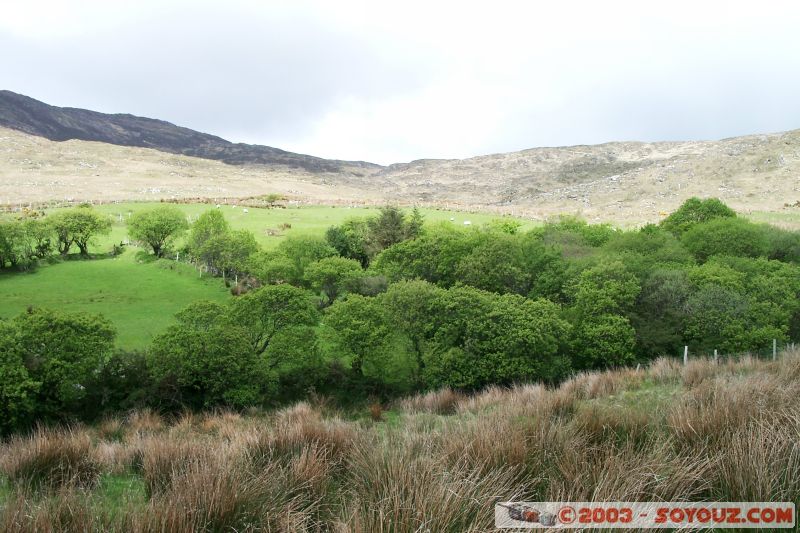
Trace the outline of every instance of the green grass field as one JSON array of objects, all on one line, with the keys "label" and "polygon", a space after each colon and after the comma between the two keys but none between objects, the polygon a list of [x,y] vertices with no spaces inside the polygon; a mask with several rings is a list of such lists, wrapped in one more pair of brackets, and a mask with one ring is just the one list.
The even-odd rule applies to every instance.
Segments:
[{"label": "green grass field", "polygon": [[42,267],[31,273],[6,272],[0,275],[0,317],[7,318],[16,315],[31,305],[71,312],[103,313],[116,327],[118,332],[117,345],[126,349],[146,347],[154,335],[162,331],[173,319],[174,314],[190,303],[199,299],[224,300],[231,296],[220,279],[199,279],[197,272],[190,266],[173,262],[137,262],[134,249],[115,258],[84,260],[72,260]]},{"label": "green grass field", "polygon": [[[142,262],[137,260],[138,248],[132,247],[117,258],[67,261],[41,267],[32,273],[3,272],[0,276],[0,318],[12,317],[32,305],[72,312],[80,311],[104,314],[118,329],[118,346],[125,348],[146,348],[154,336],[170,324],[175,313],[190,303],[200,299],[223,300],[231,296],[220,279],[199,279],[197,272],[188,265],[168,261]],[[250,230],[264,248],[272,248],[289,235],[312,234],[322,235],[327,228],[354,217],[366,217],[377,213],[377,209],[331,207],[249,208],[247,213],[240,207],[220,206],[232,228]],[[98,206],[96,210],[108,214],[114,221],[111,234],[97,238],[89,250],[95,255],[110,252],[112,245],[127,239],[126,221],[129,213],[156,207],[159,203],[126,203]],[[497,219],[497,215],[444,211],[425,209],[423,213],[428,223],[444,221],[462,226],[465,220],[478,225]],[[216,208],[208,204],[176,204],[192,221],[204,211]],[[520,220],[525,228],[534,227],[535,221]],[[290,224],[291,228],[278,232],[280,224]],[[271,229],[279,235],[269,235]]]},{"label": "green grass field", "polygon": [[[350,218],[364,218],[379,213],[377,208],[357,208],[317,206],[307,207],[268,208],[247,208],[247,213],[241,206],[223,205],[220,208],[232,228],[250,230],[262,246],[268,249],[275,246],[288,235],[313,234],[322,235],[328,227],[340,224]],[[138,211],[150,209],[161,204],[155,203],[121,203],[96,206],[98,211],[109,215],[113,221],[112,234],[97,240],[103,252],[114,243],[118,243],[126,238],[126,221],[129,215]],[[461,227],[468,221],[477,226],[503,217],[487,213],[473,213],[428,209],[420,209],[427,223],[450,222]],[[215,209],[214,204],[171,204],[182,210],[192,221],[205,211]],[[536,220],[516,219],[523,224],[523,230],[536,226]],[[280,229],[281,224],[291,225],[289,229]]]},{"label": "green grass field", "polygon": [[755,222],[767,223],[795,231],[800,229],[800,210],[796,209],[788,209],[788,210],[777,212],[761,212],[757,211],[745,216]]}]

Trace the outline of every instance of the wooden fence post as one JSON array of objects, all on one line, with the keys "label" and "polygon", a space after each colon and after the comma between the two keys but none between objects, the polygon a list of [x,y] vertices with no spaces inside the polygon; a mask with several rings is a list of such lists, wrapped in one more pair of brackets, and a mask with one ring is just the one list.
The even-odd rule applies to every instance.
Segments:
[{"label": "wooden fence post", "polygon": [[777,339],[773,339],[773,345],[772,356],[774,362],[777,358]]},{"label": "wooden fence post", "polygon": [[687,344],[684,348],[683,363],[685,365],[689,364],[688,363],[688,346]]},{"label": "wooden fence post", "polygon": [[716,349],[714,349],[714,364],[716,365],[718,362],[718,350]]}]

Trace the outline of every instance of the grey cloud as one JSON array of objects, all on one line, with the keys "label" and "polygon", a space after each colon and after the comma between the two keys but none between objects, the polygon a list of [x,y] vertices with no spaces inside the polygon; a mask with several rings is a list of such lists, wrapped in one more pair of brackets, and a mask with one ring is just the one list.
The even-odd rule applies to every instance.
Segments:
[{"label": "grey cloud", "polygon": [[0,40],[2,47],[15,53],[0,60],[7,88],[54,104],[88,108],[108,112],[127,112],[158,118],[223,136],[258,138],[267,145],[271,139],[301,137],[310,125],[337,100],[349,97],[364,98],[386,97],[411,91],[425,83],[435,67],[434,56],[410,49],[389,57],[358,36],[345,34],[312,20],[296,21],[290,26],[286,20],[229,13],[220,20],[200,13],[141,21],[113,32],[75,38],[52,49],[6,36]]},{"label": "grey cloud", "polygon": [[[681,34],[652,13],[647,19],[653,25],[625,32],[639,21],[633,14],[621,23],[609,12],[609,31],[558,19],[542,47],[518,31],[507,40],[502,27],[459,27],[462,33],[448,34],[459,17],[445,10],[442,20],[426,20],[433,39],[415,39],[415,27],[400,27],[387,36],[378,31],[346,30],[307,7],[247,9],[220,4],[204,4],[192,9],[161,9],[113,28],[87,22],[88,33],[58,40],[0,34],[0,86],[55,104],[155,117],[237,141],[244,140],[333,157],[372,160],[382,163],[428,157],[464,156],[542,146],[597,143],[615,140],[666,140],[707,139],[800,128],[800,58],[793,26],[781,18],[771,27],[745,27],[748,32],[705,32],[697,20],[691,33]],[[348,115],[317,131],[320,121],[349,100],[377,115],[350,121]],[[458,123],[442,126],[432,115],[451,104],[448,91],[463,96],[463,109],[438,114]],[[437,83],[444,87],[442,100],[423,108],[415,98]],[[501,94],[471,88],[484,82],[511,89]],[[496,109],[503,119],[497,123],[479,111]],[[444,142],[447,135],[466,142],[460,152],[458,142]],[[408,107],[398,114],[394,106],[398,100]],[[412,13],[404,19],[406,25],[417,23]],[[419,8],[420,22],[431,13]]]}]

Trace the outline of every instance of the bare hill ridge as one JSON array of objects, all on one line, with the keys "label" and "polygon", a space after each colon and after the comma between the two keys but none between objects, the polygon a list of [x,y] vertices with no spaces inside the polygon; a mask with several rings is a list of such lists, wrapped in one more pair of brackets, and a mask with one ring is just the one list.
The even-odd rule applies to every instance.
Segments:
[{"label": "bare hill ridge", "polygon": [[250,164],[279,165],[295,168],[301,168],[310,172],[343,172],[355,168],[378,168],[377,164],[329,160],[290,152],[267,146],[233,143],[216,136],[199,132],[161,120],[136,116],[129,114],[107,114],[83,109],[52,106],[29,97],[5,90],[0,90],[0,126],[57,141],[78,140],[95,141],[124,146],[144,147],[172,153],[222,161],[234,165]]},{"label": "bare hill ridge", "polygon": [[[231,198],[278,192],[300,201],[335,204],[370,204],[390,202],[485,210],[541,218],[560,213],[577,213],[591,220],[606,220],[627,223],[653,222],[691,196],[717,196],[740,211],[780,211],[800,200],[800,130],[775,134],[746,136],[714,141],[645,143],[619,142],[597,145],[534,149],[455,160],[427,159],[383,167],[366,163],[321,160],[320,166],[289,163],[279,157],[269,162],[233,164],[235,160],[197,156],[202,150],[181,149],[179,154],[151,147],[125,146],[83,140],[53,141],[43,138],[41,131],[47,125],[32,119],[27,131],[20,122],[14,130],[0,127],[0,204],[72,200],[112,200],[178,198]],[[187,129],[181,143],[203,142],[219,138]],[[24,123],[27,112],[16,111],[14,119]],[[318,159],[264,147],[257,147],[303,158]],[[0,125],[4,115],[0,105]]]},{"label": "bare hill ridge", "polygon": [[427,201],[453,201],[509,207],[521,212],[580,212],[591,218],[652,220],[657,219],[661,211],[673,209],[689,196],[716,196],[743,210],[777,210],[800,199],[800,129],[784,133],[746,136],[714,141],[644,143],[636,142],[620,142],[589,146],[532,149],[509,153],[489,155],[460,160],[425,160],[390,166],[380,171],[376,177],[393,185],[385,192],[398,198],[413,197]]}]

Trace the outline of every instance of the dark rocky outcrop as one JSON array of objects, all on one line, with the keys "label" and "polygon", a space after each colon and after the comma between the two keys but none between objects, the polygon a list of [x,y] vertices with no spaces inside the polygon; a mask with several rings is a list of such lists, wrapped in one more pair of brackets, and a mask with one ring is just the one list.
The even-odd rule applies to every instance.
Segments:
[{"label": "dark rocky outcrop", "polygon": [[150,148],[166,152],[222,161],[234,165],[280,165],[316,173],[339,173],[358,169],[376,170],[382,167],[371,163],[331,160],[289,152],[272,147],[231,142],[216,136],[181,127],[165,121],[126,114],[107,114],[83,109],[52,106],[29,97],[5,90],[0,90],[0,126],[9,128],[55,141],[80,140],[103,142],[118,145]]}]

